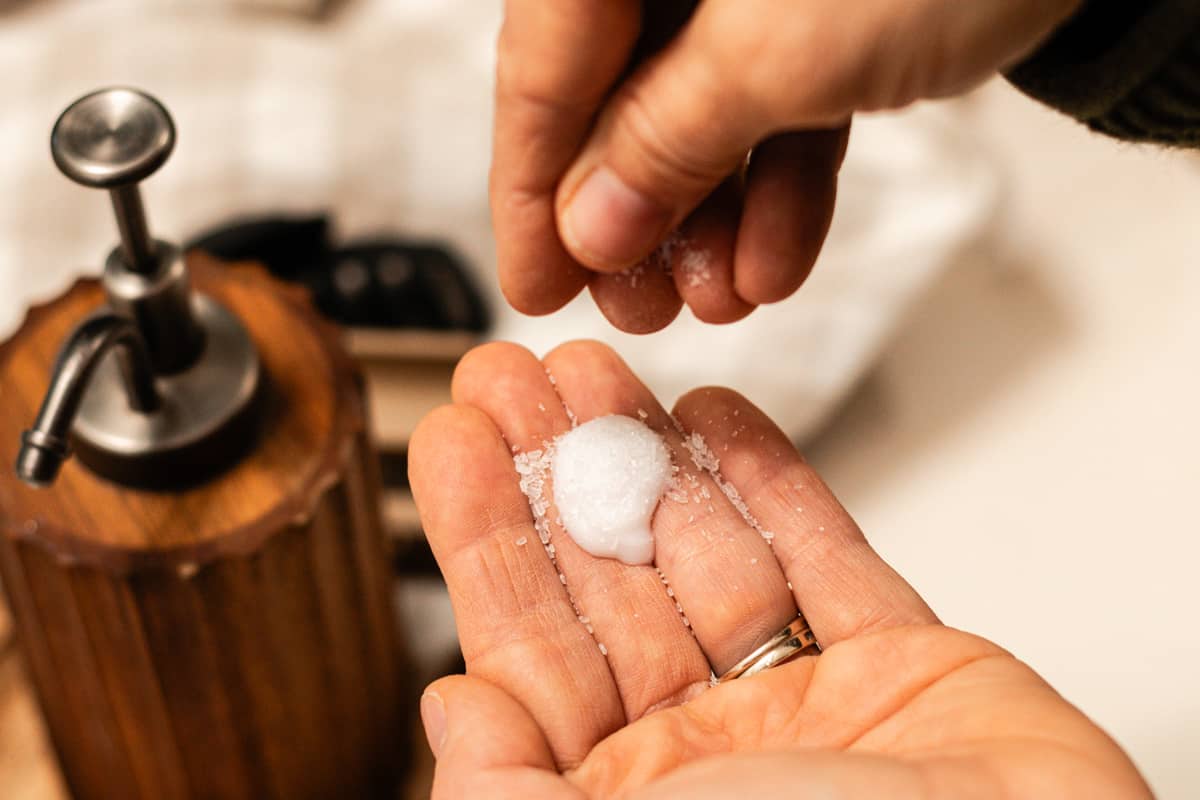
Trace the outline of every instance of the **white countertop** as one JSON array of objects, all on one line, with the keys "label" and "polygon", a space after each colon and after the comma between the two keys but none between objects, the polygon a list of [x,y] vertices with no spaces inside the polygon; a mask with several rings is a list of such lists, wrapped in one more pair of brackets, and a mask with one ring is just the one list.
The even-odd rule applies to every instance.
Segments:
[{"label": "white countertop", "polygon": [[1195,797],[1200,790],[1200,614],[1200,419],[1200,160],[1193,154],[1123,145],[1094,135],[1031,102],[997,80],[966,100],[970,127],[1001,161],[1010,192],[989,244],[967,254],[920,302],[876,369],[826,432],[806,450],[881,552],[918,587],[948,624],[992,637],[1029,663],[1121,741],[1162,798]]}]

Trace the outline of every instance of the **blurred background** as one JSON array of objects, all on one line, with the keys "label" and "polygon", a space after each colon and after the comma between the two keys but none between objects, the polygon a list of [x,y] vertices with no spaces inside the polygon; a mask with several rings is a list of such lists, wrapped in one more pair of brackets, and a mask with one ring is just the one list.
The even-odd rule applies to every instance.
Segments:
[{"label": "blurred background", "polygon": [[[1200,790],[1200,634],[1193,622],[1200,605],[1200,513],[1196,505],[1200,460],[1200,157],[1186,152],[1130,146],[1103,139],[1025,98],[998,79],[962,98],[856,121],[831,238],[812,279],[796,297],[729,328],[708,328],[683,315],[668,331],[645,339],[615,334],[583,298],[559,314],[532,321],[507,310],[495,287],[486,197],[493,58],[500,0],[37,0],[0,0],[0,168],[8,189],[0,198],[0,338],[13,333],[29,305],[57,296],[79,275],[95,275],[115,236],[106,200],[63,179],[49,158],[48,133],[59,111],[85,91],[111,84],[135,84],[164,100],[180,129],[176,156],[143,190],[156,235],[203,244],[228,258],[255,257],[314,291],[320,309],[340,323],[369,377],[373,432],[384,456],[385,508],[397,572],[396,610],[415,657],[413,688],[456,665],[453,618],[421,537],[404,481],[404,449],[415,419],[448,396],[448,377],[458,354],[482,337],[516,339],[539,351],[584,335],[611,342],[668,404],[692,384],[728,383],[768,410],[796,439],[879,549],[922,592],[946,623],[993,638],[1033,666],[1125,746],[1161,797],[1190,797]],[[0,612],[0,783],[9,797],[54,798],[63,795],[5,616]],[[426,790],[429,764],[419,735],[411,794]]]}]

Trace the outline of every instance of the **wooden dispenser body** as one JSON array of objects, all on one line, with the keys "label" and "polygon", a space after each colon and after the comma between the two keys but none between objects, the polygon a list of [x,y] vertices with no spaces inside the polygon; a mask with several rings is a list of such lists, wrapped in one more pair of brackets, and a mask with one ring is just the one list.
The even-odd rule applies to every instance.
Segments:
[{"label": "wooden dispenser body", "polygon": [[218,300],[242,319],[258,349],[268,380],[268,405],[258,439],[247,456],[219,477],[198,487],[175,493],[135,491],[107,482],[71,459],[50,489],[32,489],[11,472],[22,431],[36,415],[57,350],[72,327],[104,301],[96,281],[80,281],[63,296],[31,311],[20,331],[0,351],[0,572],[27,664],[68,785],[76,798],[278,798],[394,796],[397,766],[404,761],[401,674],[380,515],[378,468],[367,439],[361,385],[333,330],[314,314],[306,301],[253,266],[222,266],[198,253],[188,256],[195,289]]}]

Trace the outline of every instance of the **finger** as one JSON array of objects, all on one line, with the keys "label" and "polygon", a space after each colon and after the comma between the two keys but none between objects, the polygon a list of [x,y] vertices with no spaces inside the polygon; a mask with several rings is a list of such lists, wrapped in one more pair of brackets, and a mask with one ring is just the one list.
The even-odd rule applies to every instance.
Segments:
[{"label": "finger", "polygon": [[589,287],[594,301],[599,309],[614,327],[631,334],[648,334],[663,329],[672,322],[681,310],[683,303],[667,270],[667,265],[660,253],[656,253],[624,272],[613,274],[593,274]]},{"label": "finger", "polygon": [[523,313],[546,314],[564,305],[586,285],[588,273],[565,251],[559,240],[554,215],[555,188],[585,139],[597,109],[624,68],[637,36],[641,4],[635,0],[567,0],[551,3],[534,0],[509,0],[498,46],[492,168],[489,187],[501,287],[509,302]]},{"label": "finger", "polygon": [[421,700],[421,713],[430,747],[437,759],[432,798],[493,797],[516,798],[538,797],[557,798],[578,798],[583,796],[559,777],[548,742],[531,714],[511,695],[482,679],[469,676],[448,676],[430,684]]},{"label": "finger", "polygon": [[[904,718],[906,708],[918,697],[930,692],[944,677],[971,663],[1011,658],[995,645],[973,636],[939,626],[920,626],[866,636],[831,648],[819,658],[804,658],[720,685],[683,707],[667,709],[625,728],[600,743],[567,778],[596,797],[627,796],[629,790],[675,773],[684,764],[701,762],[728,752],[728,742],[736,742],[741,752],[839,752],[876,735],[886,746],[897,741],[895,729],[888,735],[879,729]],[[927,711],[927,720],[945,716],[945,708]],[[913,747],[927,751],[934,742],[921,742]],[[931,728],[936,743],[938,734],[944,725]],[[986,722],[1004,724],[993,717]]]},{"label": "finger", "polygon": [[419,424],[410,442],[410,479],[424,530],[447,583],[468,673],[483,678],[513,695],[538,720],[559,766],[578,763],[596,742],[625,723],[620,701],[607,664],[577,620],[556,570],[539,548],[517,543],[536,539],[528,504],[517,483],[511,453],[491,420],[476,408],[453,406],[436,409]]},{"label": "finger", "polygon": [[808,276],[827,235],[833,215],[838,173],[846,150],[848,127],[834,130],[784,134],[773,137],[754,149],[748,172],[745,202],[736,244],[736,294],[747,303],[760,304],[780,301],[794,293]]},{"label": "finger", "polygon": [[[811,467],[800,456],[785,434],[754,406],[732,390],[715,388],[694,390],[678,401],[675,412],[684,429],[701,435],[720,462],[719,471],[738,492],[762,527],[773,533],[774,552],[793,589],[796,601],[823,647],[877,629],[910,624],[937,623],[937,618],[917,594],[870,546],[855,523]],[[726,419],[737,421],[733,426],[721,422]]]},{"label": "finger", "polygon": [[[614,560],[593,557],[576,544],[557,521],[559,515],[553,503],[552,480],[547,480],[541,495],[551,501],[544,515],[557,562],[584,626],[595,635],[596,643],[603,644],[628,721],[637,720],[651,709],[682,700],[708,686],[710,667],[692,634],[684,627],[672,599],[667,596],[658,573],[652,566],[629,566]],[[461,362],[454,375],[453,392],[456,401],[478,407],[492,418],[510,445],[522,452],[534,451],[572,428],[570,419],[542,363],[526,349],[507,343],[493,343],[474,349]]]},{"label": "finger", "polygon": [[557,198],[559,231],[568,251],[581,263],[597,271],[618,272],[642,260],[725,178],[736,171],[749,150],[765,131],[766,120],[743,101],[741,69],[723,69],[713,45],[716,33],[707,21],[713,4],[704,3],[676,38],[658,55],[650,59],[627,80],[604,107],[589,138],[560,185]]},{"label": "finger", "polygon": [[603,107],[593,131],[558,188],[557,217],[561,238],[577,261],[599,271],[617,272],[639,261],[737,166],[748,150],[771,133],[792,129],[815,129],[838,124],[856,111],[900,107],[917,99],[962,91],[1032,45],[1056,21],[1060,21],[1079,0],[1025,0],[1019,3],[893,3],[892,13],[880,13],[879,3],[807,2],[783,14],[776,0],[703,3],[678,36],[660,54],[643,65]]},{"label": "finger", "polygon": [[[826,797],[878,797],[885,786],[886,796],[892,800],[921,800],[930,797],[928,776],[918,765],[880,754],[784,751],[732,753],[692,762],[635,791],[630,797],[636,800],[667,800],[685,796],[692,800],[720,800],[745,795],[819,798]],[[803,775],[802,794],[797,794],[797,779]]]},{"label": "finger", "polygon": [[753,530],[708,475],[696,466],[672,420],[655,398],[611,349],[594,342],[575,342],[558,347],[543,360],[556,379],[560,395],[581,421],[610,414],[644,417],[647,425],[663,436],[678,467],[678,489],[661,502],[652,520],[657,565],[666,577],[714,671],[719,675],[776,632],[796,614],[795,603],[786,586],[786,581],[766,542]]},{"label": "finger", "polygon": [[715,324],[731,323],[747,316],[755,307],[740,298],[734,289],[734,251],[742,209],[740,178],[731,178],[722,183],[683,223],[677,235],[668,238],[669,260],[676,290],[695,316],[702,321]]}]

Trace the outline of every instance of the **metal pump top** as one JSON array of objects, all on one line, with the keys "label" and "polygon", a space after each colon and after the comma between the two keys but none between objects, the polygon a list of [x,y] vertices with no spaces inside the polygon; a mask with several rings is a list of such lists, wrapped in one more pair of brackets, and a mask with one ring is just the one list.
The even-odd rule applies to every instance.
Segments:
[{"label": "metal pump top", "polygon": [[56,121],[51,137],[51,155],[61,171],[77,184],[109,191],[121,243],[106,257],[102,282],[109,306],[78,326],[62,349],[35,427],[25,433],[16,469],[21,479],[42,487],[52,482],[70,452],[68,437],[84,462],[95,471],[115,481],[141,487],[170,488],[218,471],[245,448],[262,377],[257,353],[240,321],[209,297],[193,293],[181,249],[151,236],[138,184],[161,168],[175,148],[176,132],[170,114],[153,96],[131,88],[111,88],[89,93],[69,106]]}]

